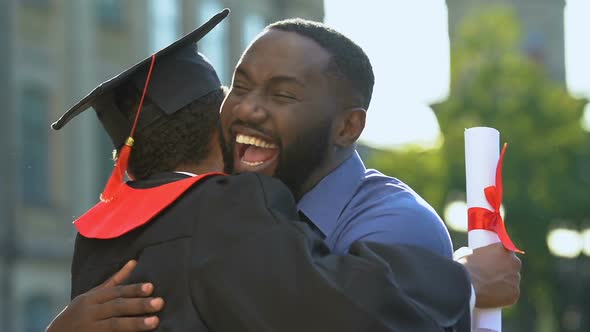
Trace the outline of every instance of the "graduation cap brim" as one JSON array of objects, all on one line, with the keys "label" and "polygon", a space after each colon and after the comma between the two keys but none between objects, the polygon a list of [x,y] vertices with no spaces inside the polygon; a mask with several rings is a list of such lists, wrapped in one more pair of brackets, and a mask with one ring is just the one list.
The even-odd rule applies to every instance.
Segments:
[{"label": "graduation cap brim", "polygon": [[[58,130],[65,126],[70,120],[91,107],[93,103],[97,98],[116,87],[138,71],[148,66],[151,60],[150,56],[107,81],[102,83],[66,112],[55,122],[51,126],[54,130]],[[206,35],[229,14],[230,10],[226,8],[214,16],[208,21],[196,29],[155,54],[159,58],[163,57],[184,47],[192,43],[196,43]]]}]

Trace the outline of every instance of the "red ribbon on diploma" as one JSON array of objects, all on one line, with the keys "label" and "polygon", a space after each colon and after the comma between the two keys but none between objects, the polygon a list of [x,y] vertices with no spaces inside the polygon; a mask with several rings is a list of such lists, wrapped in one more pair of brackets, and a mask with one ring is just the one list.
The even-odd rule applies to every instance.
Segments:
[{"label": "red ribbon on diploma", "polygon": [[498,236],[505,248],[513,252],[524,253],[524,252],[516,247],[510,238],[506,230],[504,221],[500,213],[500,208],[502,201],[503,192],[502,175],[502,166],[507,144],[505,143],[501,152],[498,162],[496,170],[495,186],[490,186],[484,189],[485,195],[488,202],[494,210],[493,211],[480,207],[473,207],[468,209],[468,230],[482,229],[495,232]]}]

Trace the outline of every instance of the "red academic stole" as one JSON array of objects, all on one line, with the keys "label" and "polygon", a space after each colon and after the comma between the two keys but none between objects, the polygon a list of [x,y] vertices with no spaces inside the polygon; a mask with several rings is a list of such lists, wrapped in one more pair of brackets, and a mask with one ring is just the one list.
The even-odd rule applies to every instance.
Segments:
[{"label": "red academic stole", "polygon": [[148,223],[161,212],[173,203],[184,193],[195,184],[205,178],[216,175],[224,175],[221,173],[207,173],[147,189],[135,189],[123,183],[109,201],[102,200],[80,217],[74,221],[75,226],[80,234],[88,238],[105,239],[110,239],[118,237]]}]

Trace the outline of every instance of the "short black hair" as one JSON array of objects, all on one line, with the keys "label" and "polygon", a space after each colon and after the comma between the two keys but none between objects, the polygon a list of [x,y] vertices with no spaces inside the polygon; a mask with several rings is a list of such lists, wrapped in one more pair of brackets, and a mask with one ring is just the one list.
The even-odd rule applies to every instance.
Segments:
[{"label": "short black hair", "polygon": [[[207,157],[210,150],[210,140],[217,132],[219,124],[219,113],[220,107],[227,91],[225,87],[221,87],[190,103],[181,109],[170,115],[164,114],[146,127],[136,131],[134,137],[135,143],[130,156],[128,168],[137,180],[143,179],[157,173],[174,170],[183,165],[198,165],[203,159]],[[115,98],[117,106],[129,119],[133,119],[139,102],[139,94],[129,93],[129,89],[121,89]],[[157,107],[145,96],[144,106]],[[113,156],[115,160],[119,151],[115,150]]]},{"label": "short black hair", "polygon": [[267,30],[274,29],[289,32],[293,32],[313,40],[326,50],[331,56],[331,63],[328,67],[329,71],[336,75],[336,77],[345,79],[347,84],[358,93],[361,100],[361,106],[368,110],[372,94],[374,83],[374,75],[372,66],[368,57],[361,47],[347,37],[335,30],[321,23],[299,18],[280,20],[265,27]]}]

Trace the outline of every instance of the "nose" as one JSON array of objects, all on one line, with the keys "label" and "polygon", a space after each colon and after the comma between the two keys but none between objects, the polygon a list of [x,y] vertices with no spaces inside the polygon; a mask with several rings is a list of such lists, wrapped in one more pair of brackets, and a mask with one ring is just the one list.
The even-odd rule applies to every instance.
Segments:
[{"label": "nose", "polygon": [[250,92],[242,97],[238,103],[234,107],[232,111],[235,117],[241,120],[246,123],[256,124],[260,124],[264,122],[268,117],[268,113],[264,106],[263,101],[263,96],[260,95],[254,92]]}]

